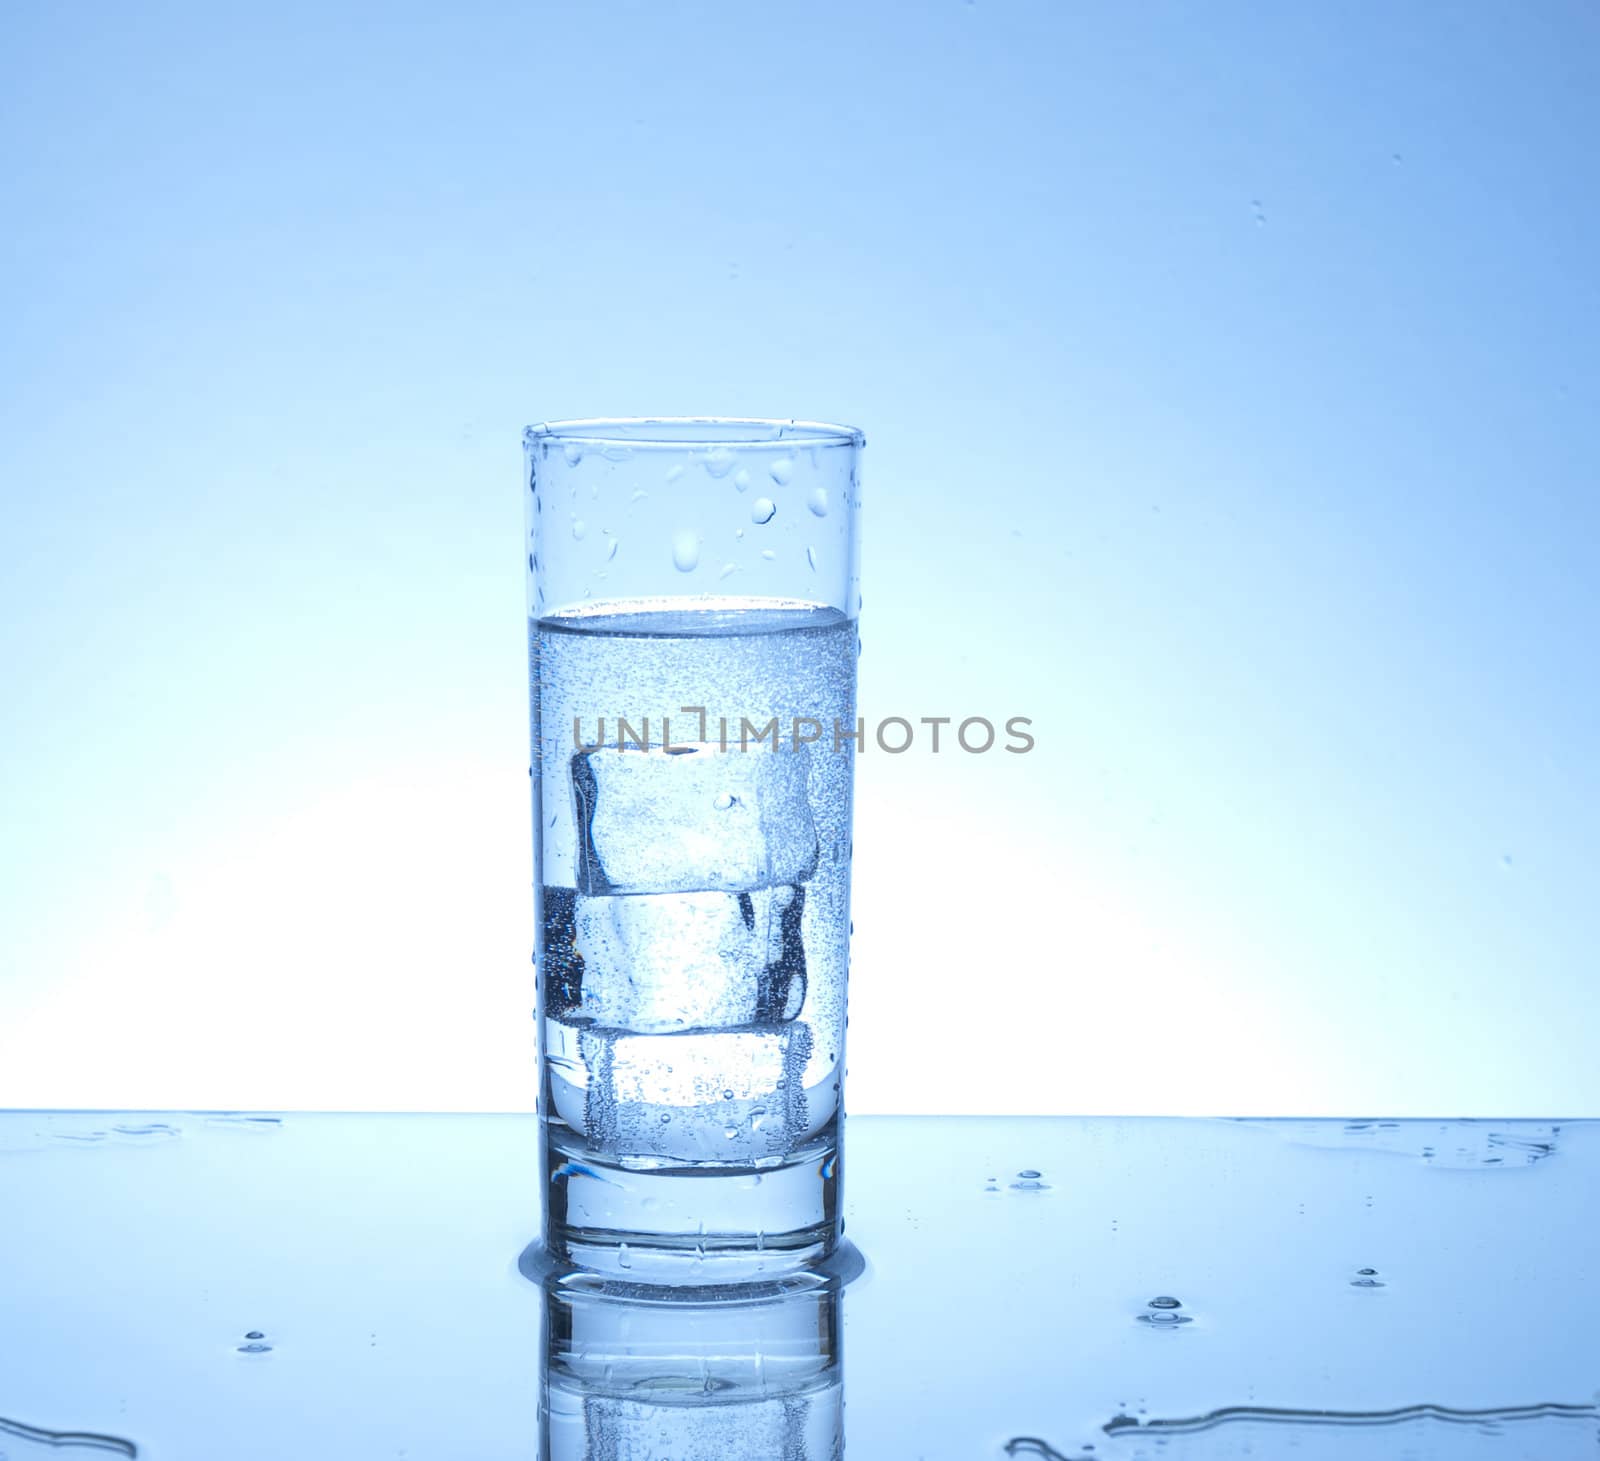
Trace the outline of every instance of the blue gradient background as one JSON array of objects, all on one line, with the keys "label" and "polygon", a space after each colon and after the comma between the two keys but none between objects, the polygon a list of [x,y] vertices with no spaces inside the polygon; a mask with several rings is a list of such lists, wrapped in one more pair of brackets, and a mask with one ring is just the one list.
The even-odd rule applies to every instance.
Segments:
[{"label": "blue gradient background", "polygon": [[846,419],[867,429],[862,700],[868,715],[1031,715],[1040,744],[1031,756],[865,755],[859,769],[850,1101],[869,1111],[1600,1113],[1595,1035],[1597,471],[1600,466],[1600,11],[1585,3],[1070,4],[1023,0],[903,4],[52,6],[29,0],[0,16],[0,141],[9,265],[0,275],[0,480],[5,490],[0,639],[0,1104],[521,1109],[534,1100],[519,434],[524,421],[582,414],[774,414]]}]

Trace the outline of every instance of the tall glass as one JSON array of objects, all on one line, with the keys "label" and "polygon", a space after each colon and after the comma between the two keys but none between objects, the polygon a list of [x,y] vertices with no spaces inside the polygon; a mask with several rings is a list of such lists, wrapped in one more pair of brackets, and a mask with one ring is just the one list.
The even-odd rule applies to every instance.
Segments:
[{"label": "tall glass", "polygon": [[840,1146],[848,953],[853,765],[861,729],[856,710],[860,433],[853,428],[792,421],[678,419],[559,422],[527,429],[529,635],[542,1151],[546,1181],[544,1252],[549,1261],[638,1283],[695,1285],[742,1281],[822,1264],[839,1242]]}]

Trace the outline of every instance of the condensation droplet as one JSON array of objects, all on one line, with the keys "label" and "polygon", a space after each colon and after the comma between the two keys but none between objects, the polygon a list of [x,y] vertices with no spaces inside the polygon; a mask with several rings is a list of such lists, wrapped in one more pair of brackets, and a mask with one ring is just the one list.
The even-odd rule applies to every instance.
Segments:
[{"label": "condensation droplet", "polygon": [[817,559],[814,549],[809,545],[806,550],[806,554],[808,562],[812,570],[816,572],[817,566]]},{"label": "condensation droplet", "polygon": [[820,485],[813,488],[808,495],[808,507],[813,514],[818,517],[826,517],[828,510],[828,496],[826,487]]},{"label": "condensation droplet", "polygon": [[574,442],[565,442],[563,446],[563,453],[567,464],[571,467],[575,467],[582,461],[583,451],[581,446]]},{"label": "condensation droplet", "polygon": [[738,491],[743,492],[747,490],[750,484],[749,471],[741,467],[733,476],[734,485]]},{"label": "condensation droplet", "polygon": [[776,512],[776,505],[770,498],[760,497],[753,502],[751,512],[752,520],[759,525],[763,525],[771,521]]},{"label": "condensation droplet", "polygon": [[606,556],[607,561],[614,559],[618,551],[619,543],[619,539],[612,537],[610,541]]},{"label": "condensation droplet", "polygon": [[692,531],[682,530],[675,535],[672,542],[672,554],[675,567],[681,572],[691,572],[697,567],[699,560],[699,540]]},{"label": "condensation droplet", "polygon": [[621,1268],[632,1268],[632,1257],[627,1243],[621,1243],[618,1249],[618,1263]]},{"label": "condensation droplet", "polygon": [[770,561],[775,559],[776,555],[775,551],[770,549],[762,549],[761,554],[762,558]]},{"label": "condensation droplet", "polygon": [[792,477],[794,464],[791,457],[781,457],[774,460],[769,466],[769,474],[774,482],[780,485],[787,485]]},{"label": "condensation droplet", "polygon": [[673,482],[682,476],[684,469],[682,464],[676,464],[668,468],[664,479],[669,483]]},{"label": "condensation droplet", "polygon": [[574,539],[581,540],[586,536],[586,524],[584,520],[574,517],[572,524],[572,535]]},{"label": "condensation droplet", "polygon": [[725,564],[718,574],[719,579],[725,579],[738,571],[738,565],[734,563],[730,562]]},{"label": "condensation droplet", "polygon": [[703,459],[702,463],[708,474],[717,479],[725,477],[733,469],[735,458],[733,452],[725,446],[714,446],[707,451]]}]

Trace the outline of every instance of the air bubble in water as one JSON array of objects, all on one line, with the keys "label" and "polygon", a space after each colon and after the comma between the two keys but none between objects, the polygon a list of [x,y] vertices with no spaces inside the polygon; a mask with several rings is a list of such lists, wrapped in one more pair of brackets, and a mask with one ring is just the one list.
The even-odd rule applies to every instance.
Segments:
[{"label": "air bubble in water", "polygon": [[734,1098],[734,1091],[731,1089],[725,1089],[722,1094],[724,1099],[731,1100]]},{"label": "air bubble in water", "polygon": [[769,466],[769,474],[774,482],[780,485],[787,485],[792,478],[794,464],[792,458],[786,457],[780,457],[772,462]]},{"label": "air bubble in water", "polygon": [[752,520],[759,525],[770,522],[776,511],[776,506],[770,498],[760,497],[753,502],[751,512]]},{"label": "air bubble in water", "polygon": [[730,562],[725,564],[719,573],[719,579],[725,579],[737,571],[738,571],[738,565],[734,563]]},{"label": "air bubble in water", "polygon": [[826,487],[818,485],[811,490],[808,496],[808,505],[811,512],[818,517],[826,517],[828,510],[828,497]]},{"label": "air bubble in water", "polygon": [[682,572],[691,572],[697,567],[699,559],[699,542],[697,537],[692,531],[684,530],[675,534],[672,543],[672,554],[675,567]]},{"label": "air bubble in water", "polygon": [[[714,799],[713,805],[718,810],[729,810],[736,804],[737,798],[730,793],[724,792],[717,795]],[[727,1091],[724,1098],[731,1099],[732,1095],[731,1091]]]},{"label": "air bubble in water", "polygon": [[718,479],[725,477],[732,470],[735,459],[733,452],[725,446],[714,446],[707,451],[702,463],[709,475]]}]

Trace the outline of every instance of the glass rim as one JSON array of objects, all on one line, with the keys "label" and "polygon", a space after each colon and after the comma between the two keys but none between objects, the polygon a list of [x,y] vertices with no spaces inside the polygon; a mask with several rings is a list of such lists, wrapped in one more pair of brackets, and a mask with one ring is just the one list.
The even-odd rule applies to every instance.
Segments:
[{"label": "glass rim", "polygon": [[527,425],[522,436],[526,447],[545,440],[582,446],[685,449],[720,447],[731,449],[771,449],[776,443],[808,447],[865,446],[863,431],[847,425],[795,419],[724,417],[575,418]]}]

